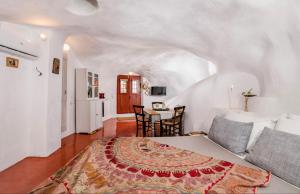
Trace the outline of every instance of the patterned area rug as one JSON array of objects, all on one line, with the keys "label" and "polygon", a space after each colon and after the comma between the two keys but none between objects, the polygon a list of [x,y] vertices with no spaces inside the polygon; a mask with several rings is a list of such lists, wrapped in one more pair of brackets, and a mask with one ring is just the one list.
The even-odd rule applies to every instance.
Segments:
[{"label": "patterned area rug", "polygon": [[149,139],[132,137],[133,138],[117,138],[95,141],[65,166],[34,190],[31,193],[201,193],[205,194],[228,193],[256,193],[256,187],[264,186],[269,182],[271,174],[262,170],[258,170],[219,160],[189,151],[158,143]]}]

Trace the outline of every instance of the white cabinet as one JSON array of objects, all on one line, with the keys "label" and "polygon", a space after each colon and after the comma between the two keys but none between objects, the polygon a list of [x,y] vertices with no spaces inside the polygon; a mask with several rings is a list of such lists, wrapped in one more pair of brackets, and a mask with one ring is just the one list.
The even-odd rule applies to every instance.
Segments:
[{"label": "white cabinet", "polygon": [[102,116],[101,112],[102,110],[102,100],[100,100],[98,96],[99,94],[99,74],[93,72],[86,69],[76,69],[76,133],[91,133],[96,130],[103,127]]},{"label": "white cabinet", "polygon": [[96,127],[101,128],[103,127],[103,124],[102,117],[103,119],[102,114],[102,104],[103,106],[102,101],[104,100],[97,100],[95,106],[95,114],[96,112],[95,121]]},{"label": "white cabinet", "polygon": [[97,73],[95,73],[84,68],[85,69],[76,69],[76,100],[99,99],[99,74]]}]

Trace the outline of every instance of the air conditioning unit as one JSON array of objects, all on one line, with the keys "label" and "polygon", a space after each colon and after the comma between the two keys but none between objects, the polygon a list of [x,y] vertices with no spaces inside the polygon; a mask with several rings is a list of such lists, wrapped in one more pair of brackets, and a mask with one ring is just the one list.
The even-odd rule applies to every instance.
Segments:
[{"label": "air conditioning unit", "polygon": [[35,43],[32,39],[33,35],[30,29],[27,27],[22,26],[13,24],[1,23],[0,26],[0,51],[4,52],[21,57],[22,57],[33,60],[37,60],[39,55],[39,49],[40,51],[39,45]]}]

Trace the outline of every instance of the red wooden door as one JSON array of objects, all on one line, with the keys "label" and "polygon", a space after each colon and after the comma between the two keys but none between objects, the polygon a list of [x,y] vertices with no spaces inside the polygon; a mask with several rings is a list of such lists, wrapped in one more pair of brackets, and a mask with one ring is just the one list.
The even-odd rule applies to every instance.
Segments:
[{"label": "red wooden door", "polygon": [[133,105],[141,105],[141,77],[139,76],[130,76],[130,100],[129,113],[134,113]]},{"label": "red wooden door", "polygon": [[129,113],[134,113],[133,106],[134,105],[141,105],[141,77],[139,76],[119,75],[118,74],[117,81],[117,112],[118,114]]}]

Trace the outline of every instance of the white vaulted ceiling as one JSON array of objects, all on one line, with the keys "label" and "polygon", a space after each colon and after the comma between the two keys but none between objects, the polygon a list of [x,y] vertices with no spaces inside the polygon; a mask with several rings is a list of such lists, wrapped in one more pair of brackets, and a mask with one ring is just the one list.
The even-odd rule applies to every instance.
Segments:
[{"label": "white vaulted ceiling", "polygon": [[[123,71],[130,70],[143,73],[152,80],[153,69],[169,72],[170,68],[165,69],[164,65],[168,63],[169,67],[182,65],[187,68],[194,69],[196,65],[207,67],[206,59],[217,65],[220,72],[234,70],[247,72],[255,75],[258,79],[262,89],[262,94],[268,96],[273,95],[300,94],[293,89],[299,84],[300,60],[300,0],[294,0],[98,0],[99,8],[92,0],[82,4],[66,0],[0,0],[0,19],[5,21],[49,27],[66,32],[71,35],[67,40],[79,57],[85,64],[94,65],[104,68],[111,65],[115,71]],[[186,86],[203,78],[202,69],[196,69],[191,72],[178,69],[172,75],[179,75],[182,83]],[[162,73],[159,79],[163,80],[166,74]],[[172,58],[178,62],[169,62]]]}]

